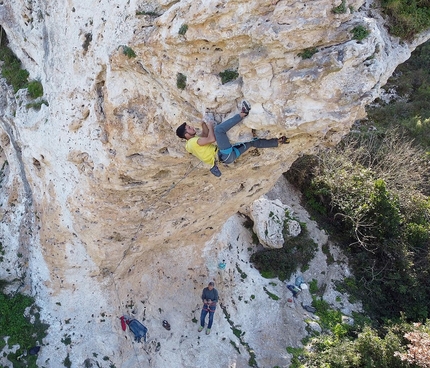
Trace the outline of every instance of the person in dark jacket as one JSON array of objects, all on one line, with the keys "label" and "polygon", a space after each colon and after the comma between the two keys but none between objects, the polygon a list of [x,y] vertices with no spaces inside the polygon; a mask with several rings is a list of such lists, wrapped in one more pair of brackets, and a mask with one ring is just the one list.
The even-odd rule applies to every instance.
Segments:
[{"label": "person in dark jacket", "polygon": [[209,282],[208,286],[204,288],[201,296],[203,303],[203,307],[201,312],[200,323],[198,330],[200,332],[202,331],[205,325],[205,318],[209,312],[209,319],[206,331],[206,335],[210,334],[211,328],[212,327],[214,314],[218,300],[219,296],[218,297],[218,292],[214,287],[214,282]]}]

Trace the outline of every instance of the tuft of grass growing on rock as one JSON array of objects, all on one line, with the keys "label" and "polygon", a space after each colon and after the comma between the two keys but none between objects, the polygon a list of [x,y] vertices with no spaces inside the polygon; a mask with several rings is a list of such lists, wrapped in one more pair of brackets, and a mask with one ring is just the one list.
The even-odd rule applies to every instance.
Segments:
[{"label": "tuft of grass growing on rock", "polygon": [[316,294],[318,292],[318,288],[317,281],[316,279],[312,279],[312,280],[309,284],[309,290],[311,294]]},{"label": "tuft of grass growing on rock", "polygon": [[[230,325],[231,329],[232,330],[234,335],[238,338],[241,345],[245,348],[248,353],[250,357],[248,361],[248,365],[252,367],[257,367],[256,356],[254,350],[250,347],[248,343],[244,341],[244,335],[245,333],[238,329],[230,318],[230,314],[228,312],[226,307],[222,305],[221,305],[224,315]],[[240,354],[240,352],[237,346],[231,339],[230,342],[233,346],[234,347],[238,349],[236,349]]]},{"label": "tuft of grass growing on rock", "polygon": [[72,364],[71,360],[70,359],[69,352],[66,357],[63,361],[64,366],[68,368],[71,368]]},{"label": "tuft of grass growing on rock", "polygon": [[347,12],[346,0],[342,0],[341,4],[338,6],[333,8],[332,11],[335,14],[343,14]]},{"label": "tuft of grass growing on rock", "polygon": [[0,59],[4,62],[1,70],[2,75],[6,80],[8,84],[12,86],[15,93],[19,90],[27,87],[29,72],[21,68],[21,62],[12,51],[6,46],[0,46]]},{"label": "tuft of grass growing on rock", "polygon": [[177,76],[177,88],[183,90],[186,88],[186,82],[187,78],[184,74],[180,73],[178,73]]},{"label": "tuft of grass growing on rock", "polygon": [[298,56],[302,58],[303,59],[308,59],[312,58],[312,56],[318,52],[318,49],[316,48],[307,48],[309,49],[305,49],[303,52],[299,53],[298,52]]},{"label": "tuft of grass growing on rock", "polygon": [[351,32],[353,36],[352,38],[358,41],[361,41],[367,37],[370,33],[370,31],[365,27],[366,26],[361,25],[354,27],[351,31]]},{"label": "tuft of grass growing on rock", "polygon": [[127,56],[129,58],[135,58],[136,56],[136,54],[133,49],[128,46],[124,45],[122,46],[123,52],[123,54]]},{"label": "tuft of grass growing on rock", "polygon": [[230,340],[230,343],[239,354],[240,354],[240,351],[238,347],[234,341]]},{"label": "tuft of grass growing on rock", "polygon": [[275,300],[275,301],[280,299],[279,296],[268,291],[266,287],[263,287],[263,289],[266,293],[271,299]]},{"label": "tuft of grass growing on rock", "polygon": [[28,92],[31,98],[35,99],[43,95],[43,87],[40,81],[35,80],[28,83],[29,72],[21,67],[22,66],[21,62],[18,58],[7,45],[8,41],[6,36],[1,26],[0,27],[0,31],[3,33],[0,41],[0,59],[3,63],[1,70],[1,75],[5,78],[7,83],[12,87],[15,93],[21,89],[28,88]]},{"label": "tuft of grass growing on rock", "polygon": [[182,24],[180,28],[179,29],[178,34],[182,35],[186,35],[184,34],[186,33],[188,29],[188,25],[186,24]]},{"label": "tuft of grass growing on rock", "polygon": [[154,11],[136,11],[136,15],[138,16],[141,15],[145,15],[154,17],[158,17],[161,15],[159,14]]},{"label": "tuft of grass growing on rock", "polygon": [[49,105],[49,103],[45,100],[41,100],[39,101],[38,101],[26,104],[26,108],[28,109],[32,108],[38,111],[40,110],[42,105],[50,106]]},{"label": "tuft of grass growing on rock", "polygon": [[34,80],[28,83],[28,92],[31,98],[35,99],[39,97],[43,96],[43,87],[40,81],[36,80]]},{"label": "tuft of grass growing on rock", "polygon": [[228,69],[224,71],[219,73],[220,78],[221,76],[221,81],[223,85],[229,82],[238,78],[239,74],[236,70],[230,70]]}]

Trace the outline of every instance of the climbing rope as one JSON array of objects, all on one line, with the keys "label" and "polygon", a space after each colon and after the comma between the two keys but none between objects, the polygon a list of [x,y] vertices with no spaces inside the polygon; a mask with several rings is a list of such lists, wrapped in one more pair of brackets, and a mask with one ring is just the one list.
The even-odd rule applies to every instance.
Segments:
[{"label": "climbing rope", "polygon": [[[122,305],[121,300],[119,293],[117,284],[115,280],[114,274],[127,255],[137,238],[137,236],[141,230],[143,223],[141,220],[135,232],[132,237],[129,245],[125,251],[124,250],[123,256],[116,266],[114,270],[109,273],[115,292],[118,304],[120,310],[122,309]],[[165,192],[160,195],[158,199],[160,199],[166,196],[173,189],[183,180],[188,176],[197,168],[200,166],[201,162],[194,166],[187,172],[185,174],[178,182],[172,184]],[[139,356],[136,350],[135,344],[132,343],[135,356],[137,361],[140,368],[143,368],[139,360]]]},{"label": "climbing rope", "polygon": [[173,189],[183,180],[189,175],[190,175],[192,171],[199,167],[202,162],[201,160],[197,165],[191,168],[177,183],[173,183],[169,189],[164,193],[160,196],[160,199],[164,197]]},{"label": "climbing rope", "polygon": [[[118,290],[115,280],[114,276],[113,278],[113,273],[110,273],[111,279],[114,286],[115,292],[116,292],[116,296],[118,300],[118,304],[121,309],[121,301]],[[143,368],[139,360],[139,356],[133,343],[132,344],[133,348],[137,363],[139,368]]]},{"label": "climbing rope", "polygon": [[[143,222],[142,220],[137,228],[137,229],[131,239],[130,245],[127,248],[124,252],[123,256],[115,268],[112,272],[114,273],[118,268],[127,255],[130,249],[137,238],[137,236],[142,228]],[[182,181],[192,173],[195,169],[199,167],[202,162],[200,161],[198,164],[193,167],[187,172],[184,175],[178,182],[174,183],[163,193],[158,197],[158,201],[164,197]]]}]

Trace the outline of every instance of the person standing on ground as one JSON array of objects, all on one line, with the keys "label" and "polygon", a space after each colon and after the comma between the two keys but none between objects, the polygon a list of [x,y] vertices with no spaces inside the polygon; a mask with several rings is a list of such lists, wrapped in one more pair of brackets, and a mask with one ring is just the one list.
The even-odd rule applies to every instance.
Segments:
[{"label": "person standing on ground", "polygon": [[206,316],[209,312],[209,319],[206,331],[206,334],[209,335],[212,327],[214,315],[216,309],[216,305],[218,301],[218,291],[214,287],[214,282],[209,282],[208,286],[204,288],[201,297],[204,304],[201,312],[200,321],[200,325],[197,332],[201,332],[204,329]]},{"label": "person standing on ground", "polygon": [[215,126],[213,121],[202,122],[202,133],[198,137],[195,128],[185,123],[181,124],[176,131],[177,136],[187,140],[186,146],[186,150],[205,163],[211,166],[210,172],[217,177],[221,176],[221,172],[216,164],[218,160],[223,163],[228,164],[233,163],[237,158],[251,147],[264,148],[278,147],[279,144],[284,144],[289,143],[289,139],[283,135],[281,138],[265,139],[254,139],[248,142],[242,142],[231,145],[227,133],[229,130],[243,120],[249,113],[251,106],[247,101],[243,101],[242,104],[241,112],[220,124]]}]

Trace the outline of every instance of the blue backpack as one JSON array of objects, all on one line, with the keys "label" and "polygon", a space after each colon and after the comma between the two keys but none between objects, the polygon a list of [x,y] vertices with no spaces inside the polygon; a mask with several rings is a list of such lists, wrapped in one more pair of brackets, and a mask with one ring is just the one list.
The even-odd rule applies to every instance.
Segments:
[{"label": "blue backpack", "polygon": [[136,341],[140,343],[142,338],[144,339],[144,342],[146,342],[146,335],[148,330],[147,329],[142,323],[135,319],[126,319],[126,322],[133,333],[135,337],[134,341]]}]

